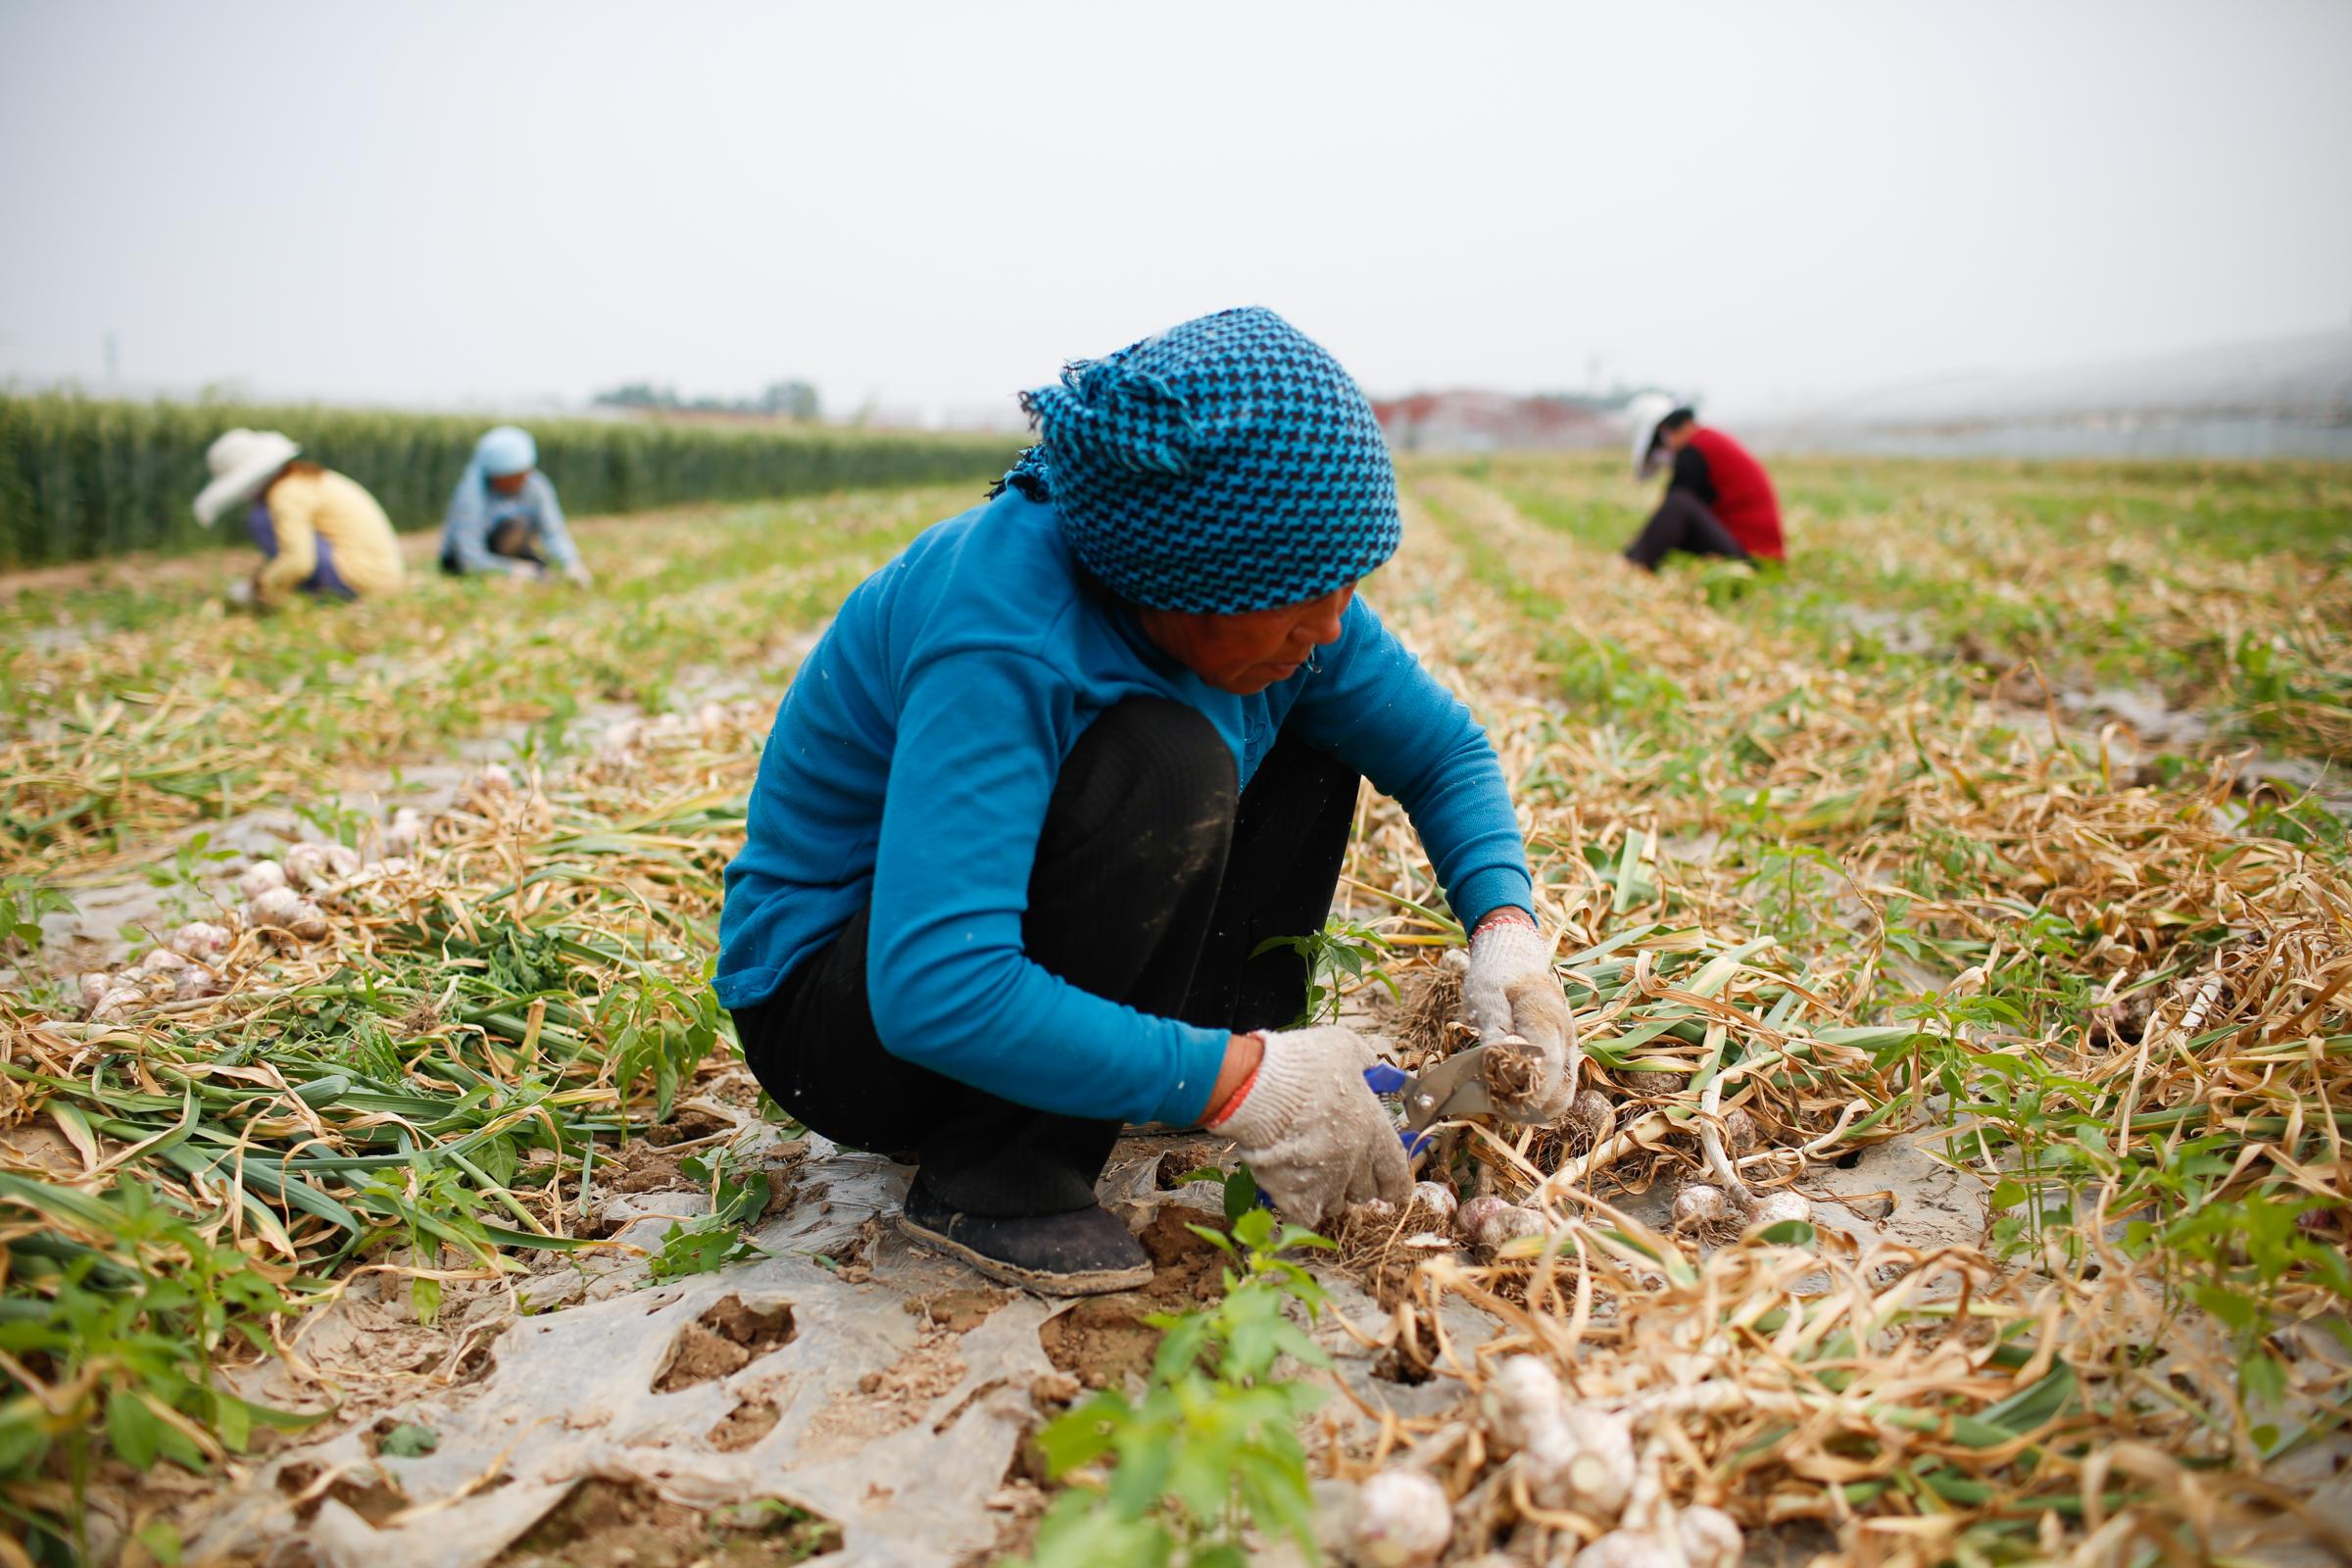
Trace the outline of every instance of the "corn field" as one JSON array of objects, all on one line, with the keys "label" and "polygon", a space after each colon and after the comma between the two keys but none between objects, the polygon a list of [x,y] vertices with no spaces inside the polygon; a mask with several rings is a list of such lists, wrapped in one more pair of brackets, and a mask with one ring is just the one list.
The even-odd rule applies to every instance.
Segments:
[{"label": "corn field", "polygon": [[[201,528],[189,507],[207,477],[204,450],[222,431],[237,426],[282,430],[302,445],[306,456],[353,477],[373,493],[400,529],[432,527],[489,416],[305,407],[113,403],[48,395],[0,398],[0,566],[31,566],[111,556],[130,549],[189,549],[242,532]],[[623,512],[685,502],[764,499],[862,486],[936,483],[986,477],[1008,466],[1011,443],[1004,438],[832,429],[724,428],[583,419],[531,420],[543,467],[557,482],[567,510],[577,514]]]}]

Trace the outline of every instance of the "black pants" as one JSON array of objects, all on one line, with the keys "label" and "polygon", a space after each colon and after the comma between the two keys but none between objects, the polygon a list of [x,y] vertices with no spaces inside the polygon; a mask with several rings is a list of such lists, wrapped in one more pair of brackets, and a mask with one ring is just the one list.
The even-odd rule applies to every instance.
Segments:
[{"label": "black pants", "polygon": [[1677,550],[1695,555],[1748,559],[1747,553],[1705,504],[1688,490],[1673,489],[1667,493],[1662,504],[1625,552],[1626,559],[1653,571],[1667,554]]},{"label": "black pants", "polygon": [[[1306,1002],[1305,959],[1287,949],[1250,956],[1267,938],[1319,932],[1328,916],[1351,825],[1359,778],[1338,760],[1284,732],[1238,800],[1232,756],[1209,722],[1186,705],[1134,698],[1102,713],[1065,759],[1050,802],[1028,890],[1022,936],[1028,957],[1074,985],[1149,1012],[1234,1031],[1291,1024]],[[805,960],[768,1001],[733,1013],[748,1064],[766,1091],[799,1120],[836,1142],[915,1160],[930,1191],[953,1207],[984,1216],[1057,1213],[1088,1206],[1121,1124],[1044,1112],[991,1095],[891,1054],[876,1035],[866,995],[867,913],[860,911],[826,949]]]},{"label": "black pants", "polygon": [[[534,533],[529,525],[517,518],[508,518],[497,524],[486,542],[486,547],[491,555],[527,562],[544,566],[546,563],[536,550]],[[447,574],[461,575],[465,569],[453,553],[443,555],[440,561],[441,569]]]}]

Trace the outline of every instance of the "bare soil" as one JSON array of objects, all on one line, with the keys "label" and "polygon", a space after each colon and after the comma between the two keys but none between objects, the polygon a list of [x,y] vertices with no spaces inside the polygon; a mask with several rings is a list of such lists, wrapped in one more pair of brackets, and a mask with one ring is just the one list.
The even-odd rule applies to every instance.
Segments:
[{"label": "bare soil", "polygon": [[1147,1375],[1162,1334],[1144,1320],[1152,1315],[1186,1310],[1217,1297],[1225,1255],[1187,1227],[1204,1217],[1199,1211],[1162,1206],[1138,1234],[1155,1268],[1152,1283],[1137,1291],[1085,1298],[1048,1321],[1040,1333],[1046,1355],[1056,1367],[1092,1388],[1121,1387],[1129,1376]]},{"label": "bare soil", "polygon": [[510,1568],[732,1568],[803,1561],[839,1550],[843,1539],[837,1525],[783,1502],[740,1505],[705,1512],[664,1498],[645,1488],[593,1480],[584,1483],[495,1561]]},{"label": "bare soil", "polygon": [[900,1361],[885,1371],[867,1373],[854,1390],[838,1396],[812,1418],[805,1432],[800,1452],[808,1461],[851,1453],[875,1439],[906,1428],[922,1418],[933,1403],[960,1384],[968,1368],[960,1352],[960,1335],[936,1322],[927,1321],[914,1347]]},{"label": "bare soil", "polygon": [[669,1364],[652,1385],[655,1393],[670,1393],[729,1375],[743,1368],[756,1358],[791,1341],[795,1335],[792,1306],[785,1302],[769,1308],[749,1307],[739,1297],[731,1295],[719,1300],[680,1334]]}]

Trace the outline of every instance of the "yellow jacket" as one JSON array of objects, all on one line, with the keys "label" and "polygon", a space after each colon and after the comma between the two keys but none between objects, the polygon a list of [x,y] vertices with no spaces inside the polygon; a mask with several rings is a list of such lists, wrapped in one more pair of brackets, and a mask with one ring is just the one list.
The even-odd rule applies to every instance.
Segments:
[{"label": "yellow jacket", "polygon": [[278,547],[277,554],[262,567],[255,580],[256,599],[265,604],[280,604],[317,570],[318,541],[326,543],[336,575],[362,598],[397,590],[404,576],[404,564],[393,529],[379,504],[362,485],[336,471],[285,475],[267,491],[266,504]]}]

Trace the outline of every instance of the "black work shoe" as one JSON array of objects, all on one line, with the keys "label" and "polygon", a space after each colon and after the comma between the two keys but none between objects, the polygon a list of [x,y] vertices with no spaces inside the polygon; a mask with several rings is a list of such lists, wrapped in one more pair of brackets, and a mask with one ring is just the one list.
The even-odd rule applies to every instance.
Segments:
[{"label": "black work shoe", "polygon": [[957,1211],[932,1194],[918,1175],[910,1188],[900,1216],[901,1231],[918,1243],[960,1258],[993,1280],[1051,1296],[1085,1296],[1136,1289],[1148,1284],[1154,1274],[1147,1251],[1121,1221],[1098,1205],[1056,1214],[1017,1216],[986,1216]]}]

